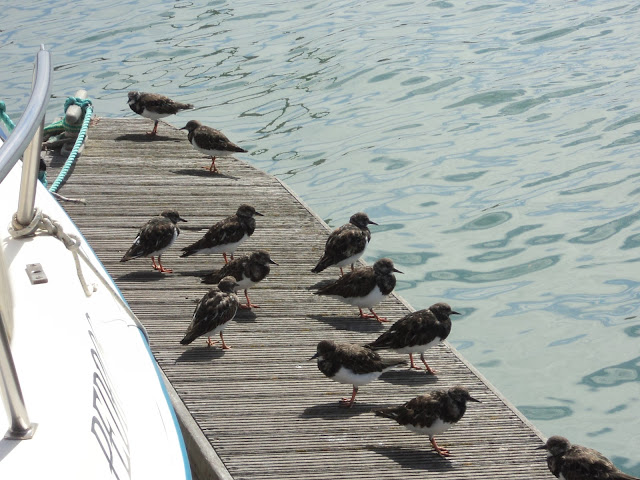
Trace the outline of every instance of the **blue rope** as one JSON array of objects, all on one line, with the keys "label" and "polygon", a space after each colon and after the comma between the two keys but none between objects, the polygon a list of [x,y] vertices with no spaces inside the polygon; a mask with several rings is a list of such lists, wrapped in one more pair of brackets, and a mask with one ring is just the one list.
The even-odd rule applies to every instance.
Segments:
[{"label": "blue rope", "polygon": [[66,179],[71,168],[74,164],[76,160],[78,152],[84,141],[93,110],[91,100],[86,100],[70,97],[65,101],[65,111],[71,104],[75,104],[81,107],[84,112],[84,120],[81,128],[73,148],[58,176],[49,189],[50,192],[56,192],[60,186]]},{"label": "blue rope", "polygon": [[8,129],[7,133],[11,133],[15,127],[15,125],[11,119],[6,113],[6,107],[5,102],[0,100],[0,120],[6,125]]}]

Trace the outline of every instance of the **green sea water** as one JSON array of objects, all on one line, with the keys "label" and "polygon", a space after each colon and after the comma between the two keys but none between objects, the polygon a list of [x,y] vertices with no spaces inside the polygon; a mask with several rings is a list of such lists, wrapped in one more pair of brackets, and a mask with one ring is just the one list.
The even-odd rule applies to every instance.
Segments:
[{"label": "green sea water", "polygon": [[620,0],[547,2],[523,1],[279,1],[86,1],[0,1],[0,96],[16,120],[28,100],[33,58],[41,42],[52,50],[55,73],[49,120],[61,114],[65,98],[80,87],[88,90],[99,116],[133,116],[126,103],[128,90],[154,91],[197,106],[196,110],[166,119],[180,128],[192,117],[221,130],[250,152],[241,157],[284,180],[331,226],[340,226],[356,211],[366,211],[377,224],[365,261],[389,255],[403,272],[396,290],[417,309],[445,300],[458,312],[449,341],[547,436],[558,434],[601,451],[626,472],[640,475],[640,11],[640,3]]}]

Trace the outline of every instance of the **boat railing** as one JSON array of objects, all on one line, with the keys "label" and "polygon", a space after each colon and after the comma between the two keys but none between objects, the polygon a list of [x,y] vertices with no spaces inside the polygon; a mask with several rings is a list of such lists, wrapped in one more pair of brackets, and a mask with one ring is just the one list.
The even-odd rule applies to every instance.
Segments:
[{"label": "boat railing", "polygon": [[[42,45],[35,62],[31,97],[24,112],[14,130],[0,149],[0,182],[2,182],[20,158],[24,158],[17,212],[14,218],[14,227],[27,226],[33,221],[35,214],[34,206],[45,115],[52,89],[52,66],[50,53]],[[32,438],[36,426],[30,422],[23,397],[11,351],[8,333],[0,311],[0,387],[10,425],[4,438],[21,440]]]}]

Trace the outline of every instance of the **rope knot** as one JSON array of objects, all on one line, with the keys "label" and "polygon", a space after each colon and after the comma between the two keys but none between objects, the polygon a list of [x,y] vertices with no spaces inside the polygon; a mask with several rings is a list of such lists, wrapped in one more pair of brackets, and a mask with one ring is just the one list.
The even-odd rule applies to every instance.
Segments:
[{"label": "rope knot", "polygon": [[13,215],[11,224],[9,225],[8,230],[11,236],[15,238],[19,238],[29,236],[34,234],[40,227],[42,219],[42,211],[38,208],[36,208],[32,221],[26,226],[18,222],[17,217],[17,213]]}]

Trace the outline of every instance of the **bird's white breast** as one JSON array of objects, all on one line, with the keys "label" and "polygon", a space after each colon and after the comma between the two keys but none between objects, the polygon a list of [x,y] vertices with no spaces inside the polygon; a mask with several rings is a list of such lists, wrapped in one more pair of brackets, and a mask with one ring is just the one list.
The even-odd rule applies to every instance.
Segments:
[{"label": "bird's white breast", "polygon": [[363,255],[364,251],[363,249],[362,251],[347,258],[335,264],[335,265],[339,267],[343,267],[348,266],[355,263],[355,262]]},{"label": "bird's white breast", "polygon": [[445,422],[440,419],[436,419],[430,427],[415,426],[410,424],[403,425],[409,430],[422,435],[434,436],[444,432],[454,424],[452,423]]},{"label": "bird's white breast", "polygon": [[376,285],[370,293],[363,297],[347,297],[347,298],[339,296],[334,297],[348,304],[362,308],[370,308],[376,305],[382,301],[387,295],[383,295],[378,286]]},{"label": "bird's white breast", "polygon": [[332,378],[334,380],[340,383],[349,384],[353,385],[357,387],[367,384],[375,380],[380,376],[382,372],[374,372],[363,374],[356,374],[351,370],[342,366],[338,371]]},{"label": "bird's white breast", "polygon": [[161,113],[150,111],[145,108],[144,108],[141,114],[143,117],[151,119],[155,121],[168,116],[172,114],[166,113]]},{"label": "bird's white breast", "polygon": [[243,276],[241,280],[235,282],[239,285],[238,286],[235,291],[237,291],[241,289],[247,289],[256,284],[251,279],[251,278],[243,274]]},{"label": "bird's white breast", "polygon": [[199,250],[199,253],[207,254],[220,253],[233,253],[241,243],[247,240],[250,236],[245,233],[243,237],[239,241],[231,243],[226,243],[206,248]]}]

